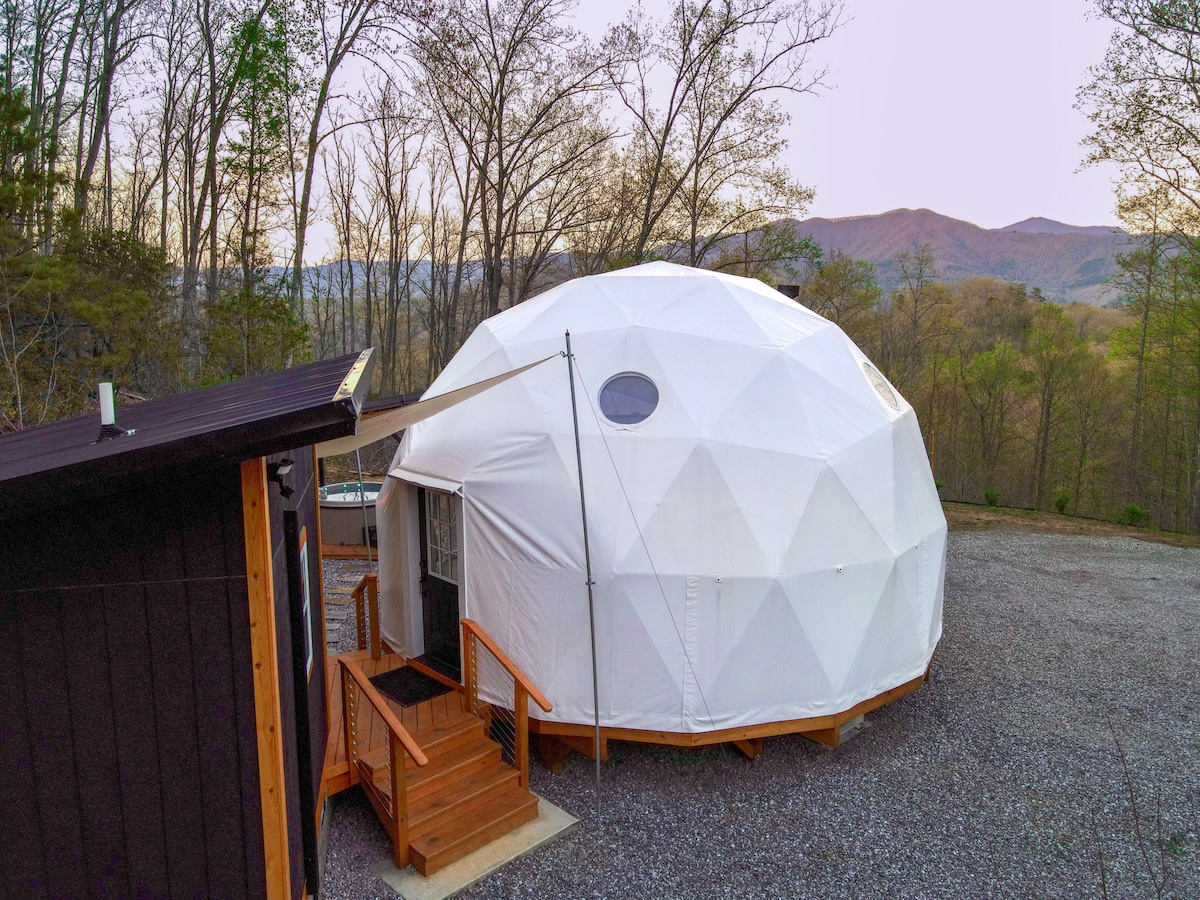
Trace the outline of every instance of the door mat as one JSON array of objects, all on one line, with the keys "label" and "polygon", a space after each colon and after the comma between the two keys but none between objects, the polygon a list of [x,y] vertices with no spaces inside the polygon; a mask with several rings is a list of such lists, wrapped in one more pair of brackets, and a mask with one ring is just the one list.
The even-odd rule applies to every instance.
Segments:
[{"label": "door mat", "polygon": [[407,666],[369,678],[375,688],[404,707],[409,707],[449,692],[451,688]]}]

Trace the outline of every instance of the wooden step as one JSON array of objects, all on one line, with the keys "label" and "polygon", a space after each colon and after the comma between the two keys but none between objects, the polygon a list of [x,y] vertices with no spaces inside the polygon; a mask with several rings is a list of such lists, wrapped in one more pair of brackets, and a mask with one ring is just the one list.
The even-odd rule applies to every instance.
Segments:
[{"label": "wooden step", "polygon": [[[467,743],[477,737],[485,737],[485,723],[478,717],[468,712],[459,712],[440,720],[433,726],[413,733],[414,740],[430,760],[454,747]],[[407,765],[411,767],[416,764],[409,758]]]},{"label": "wooden step", "polygon": [[525,823],[537,818],[537,798],[519,786],[513,786],[492,797],[484,804],[476,808],[468,816],[458,815],[454,809],[447,810],[427,821],[420,835],[410,839],[412,863],[421,874],[427,876],[433,873]]},{"label": "wooden step", "polygon": [[489,764],[501,759],[501,746],[481,734],[475,734],[468,739],[431,758],[425,767],[407,769],[407,796],[410,804],[441,789],[448,784],[486,768]]},{"label": "wooden step", "polygon": [[[485,730],[487,724],[473,714],[460,712],[441,720],[434,726],[412,734],[414,740],[430,760],[452,748],[481,737],[486,737]],[[385,743],[368,751],[359,753],[359,759],[372,770],[387,764],[388,745]],[[406,752],[405,757],[407,767],[417,768],[415,761]]]},{"label": "wooden step", "polygon": [[411,834],[423,833],[425,824],[448,810],[453,810],[456,815],[464,815],[485,804],[493,797],[519,784],[519,772],[501,760],[446,785],[441,790],[409,803],[408,823]]},{"label": "wooden step", "polygon": [[357,758],[363,777],[382,787],[389,796],[391,790],[389,780],[387,776],[389,759],[389,747],[385,744],[366,753],[360,753]]},{"label": "wooden step", "polygon": [[[438,772],[443,767],[436,765],[439,759],[466,745],[477,745],[482,746],[482,742],[492,743],[485,733],[485,723],[477,717],[469,713],[460,713],[440,721],[437,725],[414,734],[414,739],[430,761],[425,769],[433,765]],[[373,781],[390,796],[390,785],[387,778],[387,769],[389,749],[386,743],[358,756],[362,768],[367,769],[363,776]],[[423,771],[408,754],[404,754],[406,769],[410,775],[415,772]]]}]

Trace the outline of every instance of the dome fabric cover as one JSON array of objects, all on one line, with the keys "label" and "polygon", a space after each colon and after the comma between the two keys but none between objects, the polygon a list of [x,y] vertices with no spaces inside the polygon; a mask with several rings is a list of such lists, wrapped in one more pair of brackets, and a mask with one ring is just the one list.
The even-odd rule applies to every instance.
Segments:
[{"label": "dome fabric cover", "polygon": [[[433,397],[563,350],[567,330],[573,346],[594,588],[601,725],[676,732],[698,732],[835,714],[924,674],[940,636],[947,529],[914,412],[838,327],[757,281],[659,262],[571,281],[482,323],[427,392]],[[461,613],[478,621],[555,704],[545,719],[584,724],[593,721],[592,676],[585,564],[567,359],[551,361],[407,430],[384,493],[406,490],[394,480],[459,485],[462,499]],[[658,390],[657,404],[643,421],[623,425],[604,418],[599,395],[609,379],[628,372],[647,377]],[[403,608],[415,603],[396,559],[390,553],[381,570],[384,634],[394,646],[403,646]],[[380,539],[385,548],[403,505],[385,496]]]}]

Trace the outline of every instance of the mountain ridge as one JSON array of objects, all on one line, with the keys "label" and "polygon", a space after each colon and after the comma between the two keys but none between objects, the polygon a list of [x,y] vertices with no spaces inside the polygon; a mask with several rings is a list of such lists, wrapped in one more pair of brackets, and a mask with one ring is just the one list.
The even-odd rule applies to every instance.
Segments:
[{"label": "mountain ridge", "polygon": [[781,224],[792,227],[797,236],[809,236],[827,251],[837,249],[875,264],[881,287],[892,291],[898,284],[895,256],[927,243],[932,247],[941,278],[952,281],[974,276],[991,276],[1037,288],[1050,300],[1104,305],[1115,297],[1106,283],[1116,269],[1115,256],[1126,248],[1130,237],[1119,229],[1102,226],[1074,226],[1037,216],[997,229],[989,229],[924,208],[915,210],[904,208],[873,215],[834,218],[814,217],[802,220],[782,220]]}]

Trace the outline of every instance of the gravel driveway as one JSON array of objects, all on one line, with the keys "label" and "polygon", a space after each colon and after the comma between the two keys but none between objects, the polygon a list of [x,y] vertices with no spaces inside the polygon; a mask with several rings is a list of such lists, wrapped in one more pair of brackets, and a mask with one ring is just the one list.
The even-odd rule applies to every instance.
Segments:
[{"label": "gravel driveway", "polygon": [[[1127,539],[988,532],[951,533],[943,635],[928,687],[868,715],[866,728],[835,752],[793,736],[768,739],[763,755],[753,763],[722,747],[690,752],[614,743],[612,761],[603,767],[602,810],[596,813],[593,764],[577,756],[558,776],[533,766],[532,788],[581,819],[580,831],[515,863],[464,893],[470,897],[824,897],[1200,897],[1200,552]],[[396,896],[370,872],[374,860],[388,857],[388,843],[366,802],[351,792],[339,800],[333,819],[325,897],[334,900]]]}]

